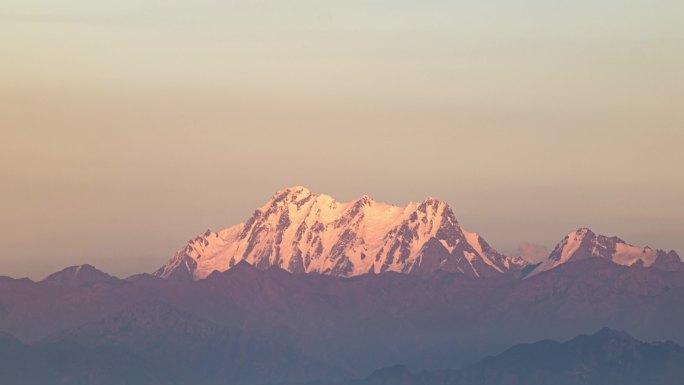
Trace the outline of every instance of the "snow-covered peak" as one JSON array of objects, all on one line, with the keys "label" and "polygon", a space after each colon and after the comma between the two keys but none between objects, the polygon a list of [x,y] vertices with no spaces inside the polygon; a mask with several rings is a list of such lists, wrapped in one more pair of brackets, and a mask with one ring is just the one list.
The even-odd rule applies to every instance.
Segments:
[{"label": "snow-covered peak", "polygon": [[296,196],[307,196],[312,194],[312,192],[306,187],[300,185],[296,185],[296,186],[289,187],[282,190],[275,194],[275,195],[284,194],[288,194]]},{"label": "snow-covered peak", "polygon": [[580,228],[575,231],[571,232],[563,238],[563,239],[555,248],[549,256],[549,260],[556,261],[560,263],[564,263],[574,256],[583,245],[589,244],[595,240],[596,236],[594,232],[587,228]]},{"label": "snow-covered peak", "polygon": [[344,276],[391,271],[407,273],[433,271],[439,269],[462,272],[474,276],[488,275],[519,269],[520,263],[495,251],[479,236],[466,236],[458,223],[452,210],[447,203],[430,197],[422,202],[399,206],[376,201],[366,195],[349,202],[339,202],[328,195],[316,194],[300,185],[279,191],[244,223],[217,232],[207,231],[184,245],[169,262],[155,273],[159,276],[183,279],[201,279],[216,271],[226,271],[243,260],[259,268],[276,266],[294,273],[315,273]]},{"label": "snow-covered peak", "polygon": [[260,209],[260,210],[264,211],[273,206],[294,204],[294,203],[298,202],[312,198],[314,194],[307,188],[302,186],[294,186],[279,191],[274,194],[269,201],[264,204]]},{"label": "snow-covered peak", "polygon": [[627,243],[619,237],[599,235],[587,228],[581,228],[571,232],[558,243],[547,259],[534,269],[530,275],[534,275],[554,268],[566,263],[591,258],[601,258],[610,260],[618,265],[651,267],[660,258],[666,258],[667,254],[661,250],[655,250],[647,246],[643,247],[635,246]]}]

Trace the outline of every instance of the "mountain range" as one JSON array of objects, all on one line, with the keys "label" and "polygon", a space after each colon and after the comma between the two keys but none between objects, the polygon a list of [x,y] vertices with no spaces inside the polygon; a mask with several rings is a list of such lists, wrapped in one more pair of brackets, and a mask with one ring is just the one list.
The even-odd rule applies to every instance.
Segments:
[{"label": "mountain range", "polygon": [[[135,363],[130,372],[153,383],[173,384],[169,377],[184,383],[211,384],[263,384],[283,382],[336,381],[363,377],[376,369],[402,363],[413,373],[460,369],[521,342],[568,338],[605,327],[628,331],[640,339],[684,341],[684,271],[620,265],[602,258],[590,258],[567,263],[527,278],[502,273],[485,279],[441,270],[423,274],[379,273],[347,278],[316,274],[294,274],[275,266],[261,270],[243,260],[225,272],[215,272],[203,280],[178,282],[142,273],[121,281],[91,267],[68,268],[39,283],[26,279],[0,278],[0,330],[12,336],[12,348],[27,354],[38,354],[46,367],[61,362],[56,357],[71,357],[68,367],[100,376],[129,373],[120,368]],[[89,279],[80,280],[80,272],[87,273]],[[99,383],[87,380],[67,383]]]},{"label": "mountain range", "polygon": [[[448,205],[433,198],[399,208],[364,197],[346,204],[297,186],[279,192],[246,222],[218,232],[207,231],[181,248],[169,262],[153,274],[142,273],[121,280],[90,265],[70,266],[39,281],[0,277],[0,378],[3,384],[189,384],[214,385],[303,384],[484,384],[674,384],[681,372],[684,314],[684,265],[676,253],[630,245],[616,237],[604,237],[582,227],[564,237],[546,259],[537,265],[495,251],[481,236],[463,230]],[[626,330],[640,340],[675,342],[647,344],[615,330]],[[571,339],[601,329],[597,334]],[[571,340],[562,344],[547,340]]]},{"label": "mountain range", "polygon": [[458,370],[412,372],[402,364],[377,370],[364,379],[339,382],[322,381],[309,383],[306,385],[383,385],[387,384],[408,385],[546,385],[550,384],[567,385],[573,384],[596,385],[670,385],[679,383],[684,376],[684,347],[669,341],[665,342],[647,343],[636,340],[627,333],[604,328],[591,335],[582,335],[562,343],[551,340],[545,340],[533,343],[517,345],[496,356],[486,358],[477,363]]},{"label": "mountain range", "polygon": [[293,273],[313,273],[343,277],[390,272],[414,274],[433,272],[437,270],[462,273],[472,277],[489,277],[500,274],[537,274],[571,261],[594,257],[607,259],[622,265],[640,265],[665,269],[681,269],[681,260],[676,253],[630,245],[619,238],[594,234],[590,229],[582,228],[567,235],[542,264],[532,266],[521,257],[507,256],[491,247],[483,237],[476,233],[466,231],[461,227],[449,205],[433,198],[401,207],[375,201],[365,195],[351,202],[340,202],[327,195],[313,193],[303,186],[295,186],[278,192],[245,222],[217,232],[207,230],[180,248],[167,264],[158,269],[154,274],[162,278],[180,280],[195,280],[205,278],[215,271],[226,271],[243,260],[261,269],[276,266]]},{"label": "mountain range", "polygon": [[[638,341],[626,333],[604,328],[592,335],[581,335],[563,343],[550,340],[516,345],[495,356],[490,356],[461,369],[413,372],[404,365],[396,365],[376,370],[365,378],[354,380],[318,380],[286,385],[543,385],[551,384],[568,385],[677,385],[684,375],[684,348],[672,341],[649,343]],[[187,345],[163,343],[156,347],[158,355],[152,358],[115,347],[101,347],[89,340],[84,344],[69,342],[52,342],[29,346],[7,335],[0,335],[0,372],[5,385],[85,384],[176,385],[191,383],[202,385],[224,385],[238,383],[242,380],[236,373],[244,373],[245,366],[253,371],[268,371],[269,367],[261,366],[262,361],[243,352],[239,335],[218,339],[207,345],[200,345],[193,341],[186,341]],[[147,346],[150,338],[157,338],[161,334],[155,329],[139,335],[144,340],[136,342],[130,341],[132,345]],[[188,338],[202,335],[211,336],[191,326],[194,335],[172,332],[174,337]],[[145,312],[164,317],[170,309],[159,309],[158,305],[153,305]],[[202,346],[202,351],[173,350],[183,346],[191,349]],[[314,373],[321,373],[320,368],[308,367]],[[103,338],[100,333],[90,334],[85,335]],[[130,327],[135,332],[145,327]],[[192,325],[180,323],[175,328]],[[296,362],[291,358],[285,361]]]}]

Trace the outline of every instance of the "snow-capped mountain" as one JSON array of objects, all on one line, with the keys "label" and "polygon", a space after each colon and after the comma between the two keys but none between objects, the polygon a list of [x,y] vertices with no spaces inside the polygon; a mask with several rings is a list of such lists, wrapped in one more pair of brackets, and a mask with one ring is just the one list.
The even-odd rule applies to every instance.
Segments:
[{"label": "snow-capped mountain", "polygon": [[520,270],[526,264],[521,258],[505,256],[494,250],[480,235],[462,230],[448,204],[432,198],[402,207],[374,201],[366,195],[352,202],[339,202],[327,195],[314,193],[303,187],[297,186],[277,192],[267,203],[257,210],[247,222],[216,232],[208,230],[182,247],[168,263],[155,272],[156,276],[175,279],[201,279],[216,271],[226,271],[243,260],[261,269],[276,266],[294,273],[316,273],[343,277],[390,271],[404,273],[421,273],[441,270],[460,272],[473,277],[480,277]]},{"label": "snow-capped mountain", "polygon": [[672,270],[680,267],[681,261],[675,251],[666,252],[648,247],[641,247],[632,245],[615,236],[611,237],[596,234],[587,228],[581,228],[570,233],[556,246],[547,259],[534,268],[529,275],[534,275],[554,268],[565,263],[591,258],[603,258],[620,265],[631,266],[655,267],[665,270]]}]

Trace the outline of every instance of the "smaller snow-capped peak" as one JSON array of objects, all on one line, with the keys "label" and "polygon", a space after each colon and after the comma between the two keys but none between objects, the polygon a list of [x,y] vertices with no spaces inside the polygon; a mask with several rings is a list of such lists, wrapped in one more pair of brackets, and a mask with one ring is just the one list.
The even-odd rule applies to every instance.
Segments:
[{"label": "smaller snow-capped peak", "polygon": [[648,246],[644,247],[634,246],[615,236],[610,237],[596,234],[588,228],[580,228],[566,235],[556,246],[547,259],[533,269],[530,275],[534,275],[554,268],[566,263],[591,258],[600,258],[607,259],[619,265],[651,267],[660,259],[666,259],[670,256],[669,260],[675,260],[668,254],[661,250],[655,250]]},{"label": "smaller snow-capped peak", "polygon": [[[595,233],[588,228],[580,228],[575,231],[568,234],[564,238],[555,248],[550,254],[548,259],[559,263],[560,264],[568,262],[572,257],[581,257],[579,258],[590,256],[585,253],[578,253],[583,246],[587,247],[591,247],[592,243],[597,239]],[[595,251],[593,248],[592,253]]]}]

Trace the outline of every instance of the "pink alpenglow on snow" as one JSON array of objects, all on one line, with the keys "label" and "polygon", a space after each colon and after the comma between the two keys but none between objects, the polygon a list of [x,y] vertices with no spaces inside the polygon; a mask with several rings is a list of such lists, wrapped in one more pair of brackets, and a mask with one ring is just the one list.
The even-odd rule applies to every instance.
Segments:
[{"label": "pink alpenglow on snow", "polygon": [[169,262],[154,274],[164,278],[201,279],[216,271],[225,271],[243,260],[259,268],[277,266],[293,273],[315,273],[346,277],[370,273],[392,272],[407,273],[431,272],[437,270],[458,272],[475,277],[487,276],[520,270],[526,263],[520,258],[506,256],[496,251],[479,235],[462,229],[449,205],[431,197],[419,203],[412,202],[403,207],[375,201],[365,195],[351,202],[339,202],[328,195],[316,194],[301,186],[281,190],[255,212],[247,222],[216,232],[208,230],[181,248]]}]

